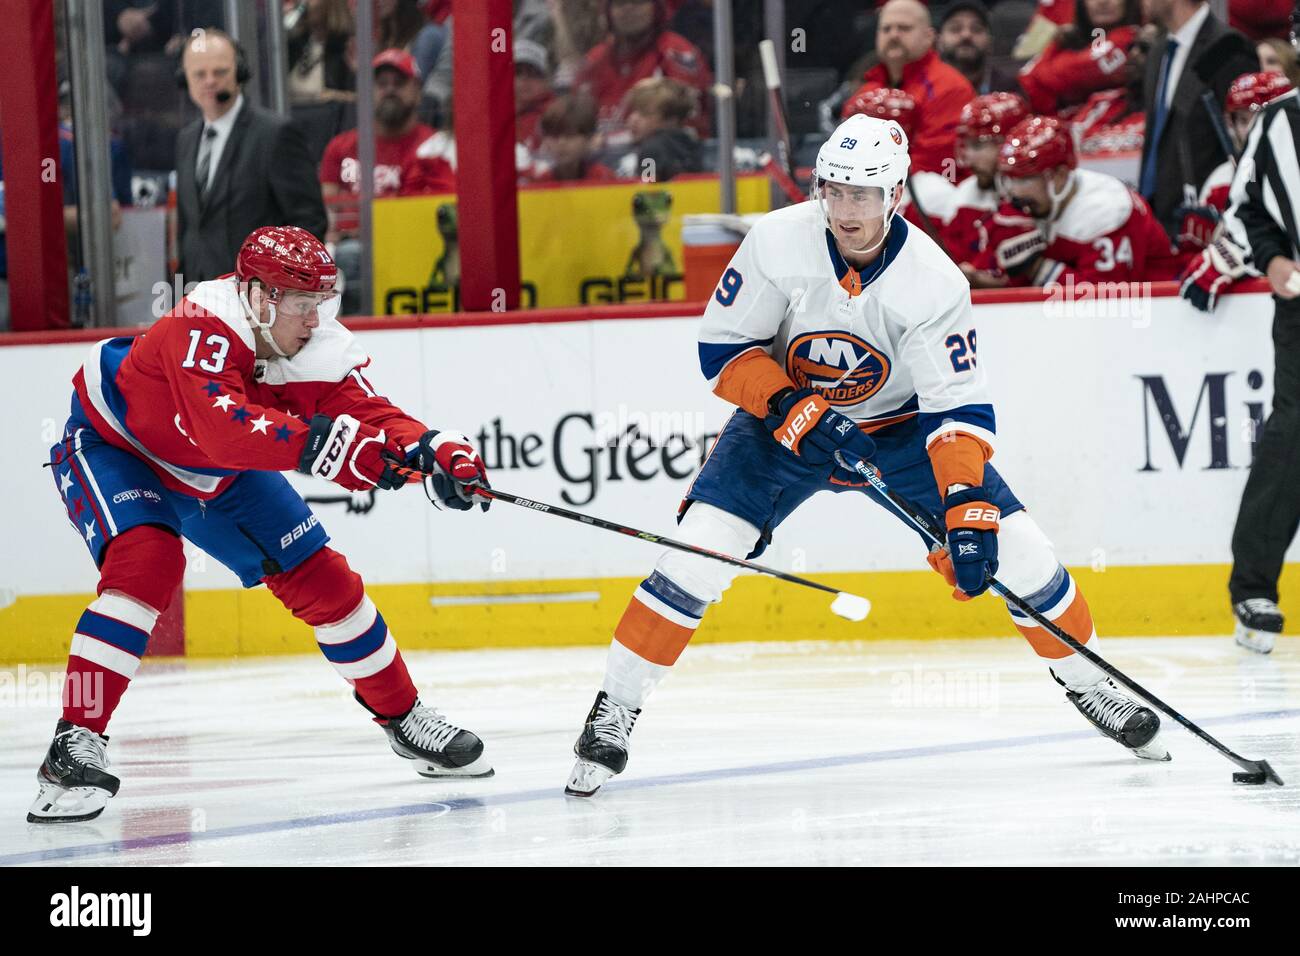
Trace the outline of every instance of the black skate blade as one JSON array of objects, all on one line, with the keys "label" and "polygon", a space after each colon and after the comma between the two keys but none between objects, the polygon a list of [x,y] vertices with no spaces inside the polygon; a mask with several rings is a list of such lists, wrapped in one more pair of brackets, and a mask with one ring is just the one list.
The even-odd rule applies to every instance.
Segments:
[{"label": "black skate blade", "polygon": [[1284,782],[1266,760],[1249,762],[1253,769],[1249,771],[1233,773],[1233,782],[1237,784],[1250,785],[1262,785],[1271,782],[1279,786],[1284,786]]},{"label": "black skate blade", "polygon": [[588,791],[579,791],[566,786],[564,793],[568,796],[583,798],[592,798],[599,792],[600,788],[598,788]]},{"label": "black skate blade", "polygon": [[84,822],[92,820],[100,816],[105,808],[101,807],[95,811],[85,814],[70,816],[41,816],[29,811],[25,820],[30,824],[46,825]]}]

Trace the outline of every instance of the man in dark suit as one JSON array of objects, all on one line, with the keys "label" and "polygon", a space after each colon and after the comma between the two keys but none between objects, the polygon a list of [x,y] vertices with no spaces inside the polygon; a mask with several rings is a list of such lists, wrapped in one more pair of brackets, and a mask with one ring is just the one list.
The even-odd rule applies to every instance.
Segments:
[{"label": "man in dark suit", "polygon": [[[1143,93],[1147,126],[1138,188],[1171,238],[1180,232],[1175,210],[1194,197],[1210,172],[1226,158],[1208,112],[1201,98],[1206,91],[1212,92],[1215,110],[1222,114],[1224,98],[1230,83],[1243,73],[1259,70],[1254,44],[1216,18],[1204,0],[1149,0],[1150,17],[1165,30],[1148,55]],[[1189,197],[1185,184],[1193,190]]]},{"label": "man in dark suit", "polygon": [[189,96],[203,116],[180,131],[177,142],[177,206],[179,271],[184,283],[207,280],[231,272],[242,240],[256,228],[268,225],[296,225],[323,239],[328,223],[314,163],[309,155],[303,134],[291,121],[246,102],[239,87],[247,78],[247,69],[233,40],[220,30],[212,29],[197,32],[186,44],[182,56],[182,69]]}]

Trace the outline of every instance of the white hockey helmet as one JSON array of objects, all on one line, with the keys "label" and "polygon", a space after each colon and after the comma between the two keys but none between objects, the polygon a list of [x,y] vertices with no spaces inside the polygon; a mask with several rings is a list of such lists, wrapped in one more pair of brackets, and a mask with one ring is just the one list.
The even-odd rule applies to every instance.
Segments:
[{"label": "white hockey helmet", "polygon": [[818,152],[811,185],[812,197],[828,219],[822,185],[833,183],[856,187],[878,187],[882,192],[882,198],[887,207],[885,225],[879,242],[858,252],[872,251],[883,242],[894,214],[902,199],[902,190],[895,196],[895,188],[906,182],[910,165],[907,135],[897,122],[856,113],[840,124]]},{"label": "white hockey helmet", "polygon": [[897,122],[856,113],[840,124],[818,151],[814,179],[856,185],[878,186],[887,190],[897,184],[905,182],[910,164],[907,135]]}]

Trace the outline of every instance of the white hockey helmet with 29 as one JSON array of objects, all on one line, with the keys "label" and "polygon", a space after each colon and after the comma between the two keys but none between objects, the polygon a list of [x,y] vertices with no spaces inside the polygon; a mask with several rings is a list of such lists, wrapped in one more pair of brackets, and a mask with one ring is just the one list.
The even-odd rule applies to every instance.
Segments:
[{"label": "white hockey helmet with 29", "polygon": [[905,182],[910,164],[907,135],[897,122],[856,113],[840,124],[818,152],[814,175],[814,189],[824,182],[833,182],[859,186],[876,186],[888,191],[894,186]]}]

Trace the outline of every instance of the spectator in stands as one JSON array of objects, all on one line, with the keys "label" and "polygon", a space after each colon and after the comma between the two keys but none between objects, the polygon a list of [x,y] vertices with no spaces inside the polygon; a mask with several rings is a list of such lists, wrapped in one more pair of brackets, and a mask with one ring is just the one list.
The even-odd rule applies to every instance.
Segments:
[{"label": "spectator in stands", "polygon": [[976,265],[1006,274],[1012,285],[1049,285],[1170,279],[1177,275],[1185,259],[1176,256],[1169,239],[1145,202],[1119,179],[1097,171],[1079,168],[1068,124],[1056,117],[1030,116],[1009,132],[999,152],[998,171],[1006,200],[990,221],[987,252]]},{"label": "spectator in stands", "polygon": [[[66,79],[59,84],[59,155],[60,178],[62,183],[64,224],[70,249],[75,257],[78,242],[79,196],[70,83]],[[110,153],[110,183],[112,194],[110,201],[110,213],[112,226],[115,232],[121,224],[122,208],[132,206],[134,202],[131,186],[132,176],[131,163],[124,144],[118,136],[111,134],[109,143]]]},{"label": "spectator in stands", "polygon": [[1261,70],[1283,73],[1294,86],[1300,86],[1300,66],[1297,61],[1297,52],[1288,41],[1275,38],[1267,38],[1259,42],[1256,48]]},{"label": "spectator in stands", "polygon": [[[399,48],[381,51],[372,61],[375,133],[374,195],[378,197],[449,192],[455,192],[455,173],[446,159],[425,159],[418,156],[420,145],[435,135],[435,129],[418,121],[416,110],[419,102],[421,79],[413,55]],[[336,135],[326,147],[320,166],[321,191],[328,202],[345,193],[359,196],[358,131],[353,129]],[[341,230],[336,222],[331,231],[330,239],[355,231],[355,223],[345,224]]]},{"label": "spectator in stands", "polygon": [[[374,194],[375,198],[456,192],[455,173],[446,159],[419,156],[420,146],[435,135],[435,130],[419,121],[416,112],[420,97],[421,81],[413,55],[397,48],[382,51],[373,59],[375,139]],[[336,243],[335,258],[345,279],[342,308],[345,313],[354,313],[361,304],[357,294],[361,249],[356,233],[359,225],[356,203],[346,201],[361,194],[357,129],[338,134],[327,146],[320,165],[321,190],[334,215],[327,239]]]},{"label": "spectator in stands", "polygon": [[1014,58],[1022,61],[1030,59],[1042,52],[1059,34],[1060,29],[1073,23],[1075,12],[1075,0],[1038,0],[1038,6],[1026,29],[1017,40],[1013,53]]},{"label": "spectator in stands", "polygon": [[[445,38],[432,70],[425,79],[423,93],[429,107],[430,115],[437,118],[437,126],[451,127],[452,86],[454,63],[453,46],[454,16],[446,16],[440,24]],[[513,0],[512,40],[528,39],[549,48],[553,27],[549,6],[551,0]]]},{"label": "spectator in stands", "polygon": [[1149,52],[1160,31],[1152,23],[1141,27],[1128,47],[1124,69],[1125,85],[1121,88],[1097,91],[1078,107],[1061,113],[1071,121],[1081,156],[1121,152],[1141,152],[1146,128],[1142,94],[1145,79],[1146,63]]},{"label": "spectator in stands", "polygon": [[353,41],[355,27],[348,0],[305,0],[295,8],[293,25],[288,34],[288,62],[287,91],[291,100],[298,103],[335,99],[355,99],[356,77],[350,61],[349,46]]},{"label": "spectator in stands", "polygon": [[601,14],[604,7],[604,0],[554,0],[554,58],[556,65],[553,81],[555,88],[565,91],[573,86],[578,76],[585,67],[587,54],[604,39]]},{"label": "spectator in stands", "polygon": [[429,22],[419,8],[418,0],[376,0],[375,40],[379,50],[400,49],[409,52],[417,37]]},{"label": "spectator in stands", "polygon": [[110,85],[119,95],[123,94],[132,56],[144,53],[160,53],[168,50],[169,43],[177,32],[176,4],[149,0],[102,0],[107,77]]},{"label": "spectator in stands", "polygon": [[524,38],[514,40],[514,65],[515,69],[514,90],[516,116],[515,127],[517,144],[522,147],[524,159],[520,162],[525,165],[540,146],[540,135],[539,122],[544,111],[556,97],[551,85],[547,49],[537,42]]},{"label": "spectator in stands", "polygon": [[1040,54],[1022,68],[1019,80],[1032,109],[1039,114],[1055,115],[1064,107],[1081,102],[1097,90],[1118,88],[1124,85],[1126,52],[1137,32],[1141,17],[1138,0],[1076,0],[1075,23],[1062,29]]},{"label": "spectator in stands", "polygon": [[1016,72],[993,66],[990,57],[993,41],[988,8],[979,0],[958,0],[944,11],[939,27],[936,48],[942,60],[961,72],[979,95],[1001,91],[1018,91],[1019,85]]},{"label": "spectator in stands", "polygon": [[682,173],[700,172],[703,167],[700,140],[688,124],[696,108],[696,97],[692,89],[677,81],[661,77],[638,81],[627,94],[623,108],[633,148],[618,161],[615,169],[619,178],[635,178],[650,182],[665,182]]},{"label": "spectator in stands", "polygon": [[712,74],[701,51],[683,37],[666,29],[668,10],[665,0],[606,0],[606,11],[610,32],[608,38],[588,52],[584,67],[574,85],[591,93],[598,103],[598,127],[611,147],[625,145],[628,141],[623,105],[626,94],[638,81],[654,76],[664,76],[681,82],[695,91],[697,111],[692,124],[701,137],[709,132],[708,114],[703,108],[705,96],[712,84]]},{"label": "spectator in stands", "polygon": [[227,274],[246,235],[263,225],[297,225],[323,239],[328,225],[319,186],[302,132],[289,120],[244,101],[239,64],[243,57],[235,42],[224,32],[210,27],[185,42],[181,64],[190,99],[201,112],[201,117],[181,130],[178,137],[176,178],[179,269],[185,283],[201,281]]},{"label": "spectator in stands", "polygon": [[539,162],[523,176],[523,181],[530,183],[565,182],[611,182],[617,178],[609,167],[593,159],[601,141],[597,131],[597,105],[590,95],[580,91],[556,99],[545,110],[539,123],[542,137]]},{"label": "spectator in stands", "polygon": [[913,136],[910,140],[911,170],[952,175],[955,165],[955,130],[962,108],[976,96],[973,86],[958,70],[942,61],[934,49],[935,33],[927,8],[917,0],[890,0],[881,8],[877,29],[876,47],[880,62],[865,73],[863,85],[845,104],[841,115],[846,117],[856,112],[855,97],[870,90],[886,87],[901,89],[914,99],[916,105]]},{"label": "spectator in stands", "polygon": [[1144,89],[1146,129],[1139,189],[1170,236],[1177,236],[1179,224],[1176,212],[1188,188],[1196,195],[1211,170],[1225,158],[1215,133],[1213,119],[1202,100],[1203,92],[1211,91],[1216,108],[1221,111],[1228,86],[1239,75],[1260,70],[1253,43],[1217,19],[1203,0],[1147,0],[1151,19],[1167,31],[1152,49],[1146,66]]}]

